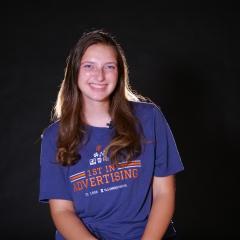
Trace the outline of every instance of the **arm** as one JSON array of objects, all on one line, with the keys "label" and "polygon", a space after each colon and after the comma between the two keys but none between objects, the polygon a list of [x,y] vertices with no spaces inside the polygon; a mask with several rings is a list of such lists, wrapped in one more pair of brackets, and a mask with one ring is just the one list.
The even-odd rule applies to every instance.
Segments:
[{"label": "arm", "polygon": [[54,223],[59,232],[63,235],[66,240],[96,240],[96,239],[88,230],[77,216],[74,209],[72,201],[56,199],[51,199],[50,201],[49,199],[50,209],[51,215]]},{"label": "arm", "polygon": [[147,224],[143,235],[141,240],[161,240],[164,235],[166,231],[171,220],[172,216],[174,212],[175,196],[175,188],[174,175],[164,177],[154,177],[153,182],[153,201],[152,206]]}]

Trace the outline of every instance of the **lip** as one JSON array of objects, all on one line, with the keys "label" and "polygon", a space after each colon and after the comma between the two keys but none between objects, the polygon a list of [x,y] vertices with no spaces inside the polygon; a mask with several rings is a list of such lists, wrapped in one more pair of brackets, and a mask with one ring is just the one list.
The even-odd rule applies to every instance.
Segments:
[{"label": "lip", "polygon": [[103,84],[93,83],[89,83],[90,86],[94,88],[102,89],[106,87],[107,85],[108,84]]}]

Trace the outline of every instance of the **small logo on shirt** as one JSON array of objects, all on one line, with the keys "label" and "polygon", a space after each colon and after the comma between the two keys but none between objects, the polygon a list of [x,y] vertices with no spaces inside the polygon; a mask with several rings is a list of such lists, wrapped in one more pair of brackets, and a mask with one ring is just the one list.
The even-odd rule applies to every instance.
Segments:
[{"label": "small logo on shirt", "polygon": [[93,159],[92,157],[89,161],[89,165],[92,166],[98,164],[99,164],[105,161],[109,161],[109,158],[108,157],[104,158],[104,150],[103,152],[102,147],[101,145],[97,145],[96,147],[96,151],[93,155]]}]

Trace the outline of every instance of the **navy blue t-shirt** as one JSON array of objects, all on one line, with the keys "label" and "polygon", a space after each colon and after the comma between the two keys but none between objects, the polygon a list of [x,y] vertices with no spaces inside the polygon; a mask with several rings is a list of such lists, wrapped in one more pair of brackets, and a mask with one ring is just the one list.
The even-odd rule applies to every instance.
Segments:
[{"label": "navy blue t-shirt", "polygon": [[[41,167],[40,188],[39,201],[46,202],[50,199],[63,199],[73,201],[76,213],[86,226],[98,239],[105,240],[140,240],[146,226],[151,207],[152,197],[152,180],[153,176],[162,177],[175,174],[184,169],[173,135],[167,122],[161,110],[154,103],[130,102],[132,104],[135,116],[137,116],[141,124],[146,141],[143,147],[142,153],[135,159],[129,163],[122,161],[118,166],[112,165],[110,159],[103,157],[104,148],[109,144],[114,134],[115,129],[107,127],[97,127],[86,125],[87,132],[84,146],[79,150],[81,155],[81,160],[72,166],[61,166],[56,161],[56,143],[59,125],[57,121],[50,126],[43,132],[41,151]],[[60,240],[64,239],[57,230],[55,239]],[[168,234],[173,234],[175,230],[169,227]]]}]

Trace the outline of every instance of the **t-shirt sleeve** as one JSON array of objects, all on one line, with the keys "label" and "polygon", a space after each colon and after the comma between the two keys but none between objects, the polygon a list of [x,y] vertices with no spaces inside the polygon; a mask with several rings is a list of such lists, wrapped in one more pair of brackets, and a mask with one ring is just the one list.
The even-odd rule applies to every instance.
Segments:
[{"label": "t-shirt sleeve", "polygon": [[154,121],[155,143],[155,159],[154,176],[164,177],[165,176],[172,175],[185,169],[184,168],[184,167],[181,160],[178,149],[177,148],[175,140],[169,125],[165,117],[160,109],[156,106],[154,106]]},{"label": "t-shirt sleeve", "polygon": [[67,184],[63,168],[60,164],[57,163],[56,158],[56,143],[55,138],[53,132],[48,129],[46,129],[42,135],[41,149],[40,158],[40,183],[39,202],[48,202],[49,199],[59,199],[72,200]]}]

